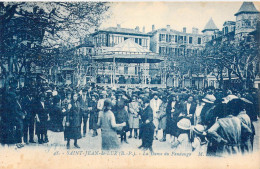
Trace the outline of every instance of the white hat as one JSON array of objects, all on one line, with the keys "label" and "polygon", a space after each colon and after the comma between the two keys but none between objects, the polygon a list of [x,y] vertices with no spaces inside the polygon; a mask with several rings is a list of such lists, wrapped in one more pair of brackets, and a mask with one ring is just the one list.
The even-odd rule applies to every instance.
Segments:
[{"label": "white hat", "polygon": [[214,103],[216,99],[217,98],[213,95],[210,95],[208,94],[201,100],[207,103]]},{"label": "white hat", "polygon": [[52,89],[51,91],[50,89],[45,92],[47,93],[52,93]]},{"label": "white hat", "polygon": [[193,131],[198,134],[203,134],[204,130],[205,132],[205,127],[203,125],[197,124],[198,125],[194,126]]},{"label": "white hat", "polygon": [[107,92],[105,90],[100,93],[103,95],[107,95]]},{"label": "white hat", "polygon": [[52,94],[54,96],[55,96],[59,93],[57,91],[53,91]]},{"label": "white hat", "polygon": [[223,98],[225,100],[223,101],[221,102],[223,103],[227,103],[232,100],[234,99],[238,99],[238,97],[234,95],[229,95]]},{"label": "white hat", "polygon": [[178,128],[185,130],[190,130],[191,126],[191,123],[189,119],[185,118],[181,119],[177,124]]}]

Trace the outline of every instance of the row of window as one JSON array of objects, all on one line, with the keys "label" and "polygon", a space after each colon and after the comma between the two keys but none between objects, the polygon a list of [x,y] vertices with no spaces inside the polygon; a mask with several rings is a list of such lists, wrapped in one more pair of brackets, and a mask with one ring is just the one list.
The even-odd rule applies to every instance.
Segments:
[{"label": "row of window", "polygon": [[164,55],[173,55],[177,56],[184,55],[184,56],[186,55],[188,56],[192,54],[196,54],[198,53],[198,49],[189,49],[179,48],[163,47],[159,47],[159,54]]},{"label": "row of window", "polygon": [[[172,42],[179,43],[177,42],[182,43],[187,43],[187,40],[188,40],[189,45],[190,44],[194,43],[193,41],[193,37],[189,37],[188,39],[187,38],[187,36],[174,35],[164,34],[159,34],[159,41],[162,42]],[[197,44],[201,44],[201,37],[198,37]]]},{"label": "row of window", "polygon": [[141,46],[146,47],[144,48],[148,48],[149,45],[148,44],[149,42],[147,38],[142,38],[126,37],[122,36],[110,35],[108,37],[108,42],[106,36],[108,35],[103,34],[99,34],[94,37],[94,42],[95,46],[99,47],[104,46],[112,47],[128,39],[130,39]]}]

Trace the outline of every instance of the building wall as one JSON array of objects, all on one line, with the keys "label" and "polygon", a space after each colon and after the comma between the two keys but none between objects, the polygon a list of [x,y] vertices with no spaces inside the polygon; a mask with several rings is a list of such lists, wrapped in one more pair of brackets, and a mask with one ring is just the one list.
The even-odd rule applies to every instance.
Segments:
[{"label": "building wall", "polygon": [[203,42],[204,44],[212,40],[213,38],[214,40],[215,31],[213,30],[206,30],[203,34]]},{"label": "building wall", "polygon": [[133,40],[135,42],[141,46],[147,49],[150,49],[150,38],[149,36],[135,35],[128,34],[127,32],[124,34],[119,34],[111,32],[106,32],[106,33],[101,32],[93,36],[93,42],[96,48],[97,47],[112,47],[123,42],[124,40],[129,39]]},{"label": "building wall", "polygon": [[238,34],[248,33],[253,31],[256,30],[257,21],[259,20],[260,15],[256,13],[257,14],[243,13],[238,15],[237,14],[236,21],[236,28],[235,32],[236,36]]},{"label": "building wall", "polygon": [[[203,45],[202,39],[202,35],[201,34],[197,34],[178,32],[158,30],[152,35],[151,40],[151,46],[150,50],[155,53],[157,53],[161,55],[176,56],[180,55],[180,54],[184,47],[187,49],[191,50],[202,49]],[[197,42],[200,41],[200,44]],[[197,39],[200,38],[200,40]]]}]

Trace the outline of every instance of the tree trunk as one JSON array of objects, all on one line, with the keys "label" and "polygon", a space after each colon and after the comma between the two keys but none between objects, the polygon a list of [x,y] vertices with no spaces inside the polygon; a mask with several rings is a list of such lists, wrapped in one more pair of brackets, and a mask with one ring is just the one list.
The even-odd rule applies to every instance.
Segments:
[{"label": "tree trunk", "polygon": [[220,76],[219,83],[219,88],[222,89],[223,89],[223,68],[220,68],[219,72],[218,72]]},{"label": "tree trunk", "polygon": [[231,78],[232,80],[231,76],[231,72],[232,71],[228,70],[228,80],[229,78],[228,83],[228,87],[230,90],[231,86]]}]

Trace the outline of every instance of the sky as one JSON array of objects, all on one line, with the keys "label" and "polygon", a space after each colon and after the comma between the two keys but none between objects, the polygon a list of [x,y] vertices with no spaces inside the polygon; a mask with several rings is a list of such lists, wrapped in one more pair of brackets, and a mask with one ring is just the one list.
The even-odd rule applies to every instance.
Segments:
[{"label": "sky", "polygon": [[[119,24],[124,28],[134,28],[139,25],[141,31],[144,25],[145,31],[150,32],[154,24],[156,29],[167,27],[165,26],[169,24],[173,30],[182,31],[183,27],[187,27],[187,32],[191,32],[193,27],[199,28],[199,32],[201,32],[210,18],[212,18],[218,28],[222,30],[223,23],[226,21],[234,21],[237,19],[234,15],[239,9],[243,2],[237,2],[231,1],[233,2],[115,2],[111,4],[110,12],[110,18],[105,21],[101,26],[101,28],[112,27],[116,27],[117,24]],[[260,12],[260,1],[254,3],[256,7]]]}]

